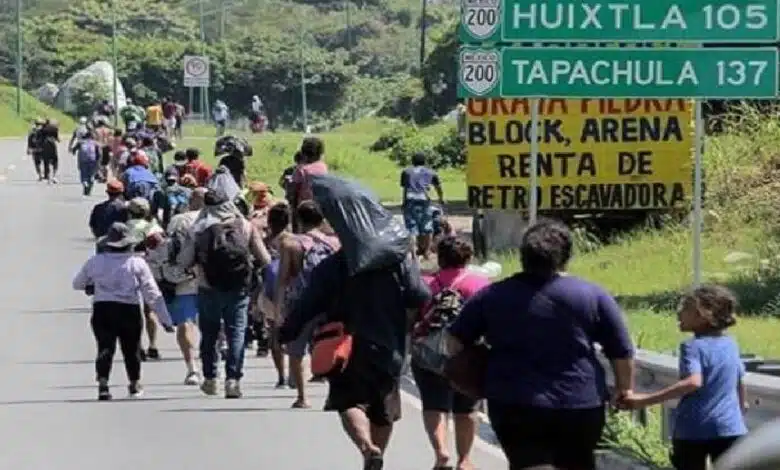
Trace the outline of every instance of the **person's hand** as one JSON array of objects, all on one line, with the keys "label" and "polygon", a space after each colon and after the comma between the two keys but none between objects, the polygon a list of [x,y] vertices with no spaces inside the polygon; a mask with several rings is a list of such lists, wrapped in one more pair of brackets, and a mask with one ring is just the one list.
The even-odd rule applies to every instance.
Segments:
[{"label": "person's hand", "polygon": [[174,333],[175,331],[175,327],[172,325],[163,325],[163,328],[166,333]]},{"label": "person's hand", "polygon": [[627,391],[617,395],[615,402],[616,407],[621,410],[634,410],[646,407],[648,394],[636,393],[632,391]]}]

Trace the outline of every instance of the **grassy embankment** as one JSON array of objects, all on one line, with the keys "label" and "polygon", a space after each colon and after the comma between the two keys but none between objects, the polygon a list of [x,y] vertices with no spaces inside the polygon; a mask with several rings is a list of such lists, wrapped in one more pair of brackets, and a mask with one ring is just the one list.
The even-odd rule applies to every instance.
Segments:
[{"label": "grassy embankment", "polygon": [[[707,138],[705,154],[707,196],[703,259],[705,281],[724,283],[738,294],[742,305],[740,321],[733,331],[744,352],[775,358],[780,357],[780,321],[777,316],[780,306],[780,241],[775,223],[780,218],[780,150],[780,124],[748,112],[740,124],[722,135]],[[578,249],[569,271],[601,284],[616,296],[626,312],[632,335],[640,348],[673,353],[684,336],[678,332],[674,310],[679,293],[690,285],[692,277],[690,226],[670,225],[661,230],[642,230],[622,236],[607,245],[594,244],[586,234],[578,234]],[[370,153],[368,148],[382,131],[377,121],[363,121],[324,135],[329,163],[338,172],[360,179],[375,190],[384,201],[398,201],[397,181],[398,167],[381,153]],[[610,420],[610,438],[645,461],[661,466],[668,466],[667,450],[661,442],[658,410],[652,410],[649,428],[632,427],[625,414]],[[282,133],[252,140],[257,152],[250,166],[251,177],[273,182],[287,165],[301,138],[300,134]],[[443,174],[451,200],[464,198],[465,186],[462,172],[448,171]],[[499,257],[506,275],[519,269],[516,256]],[[198,145],[209,155],[212,140],[191,140],[190,144]]]},{"label": "grassy embankment", "polygon": [[30,128],[32,121],[38,117],[55,119],[60,123],[62,132],[71,132],[74,127],[74,121],[66,115],[40,102],[34,97],[26,92],[22,93],[21,117],[16,114],[16,87],[0,84],[0,125],[0,137],[17,137],[26,135]]}]

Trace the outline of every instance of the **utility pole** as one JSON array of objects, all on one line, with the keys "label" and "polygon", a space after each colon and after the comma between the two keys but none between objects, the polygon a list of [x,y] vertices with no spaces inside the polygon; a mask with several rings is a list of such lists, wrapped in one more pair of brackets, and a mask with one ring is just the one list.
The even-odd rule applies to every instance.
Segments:
[{"label": "utility pole", "polygon": [[[204,4],[204,0],[199,0],[199,17],[201,49],[201,54],[205,56],[205,21]],[[206,101],[207,99],[206,94],[205,87],[200,87],[200,110],[203,115],[204,122],[208,122],[208,114],[206,110]]]},{"label": "utility pole", "polygon": [[225,6],[225,0],[220,0],[220,41],[224,40],[226,22],[226,18],[227,10]]},{"label": "utility pole", "polygon": [[112,86],[113,88],[113,98],[114,114],[113,118],[114,122],[114,127],[117,128],[119,123],[118,82],[118,67],[117,34],[116,2],[118,0],[112,0],[110,4],[111,10],[112,32],[112,58],[113,80]]},{"label": "utility pole", "polygon": [[426,35],[427,23],[426,19],[427,15],[427,0],[422,0],[421,21],[420,51],[420,56],[419,63],[421,73],[426,55]]},{"label": "utility pole", "polygon": [[300,34],[300,67],[301,85],[302,115],[303,132],[307,134],[308,126],[307,92],[307,82],[305,69],[304,44],[305,37],[303,25],[301,25]]},{"label": "utility pole", "polygon": [[23,42],[22,29],[22,0],[16,0],[16,33],[17,37],[16,66],[16,112],[19,117],[22,113],[22,99],[23,59],[22,55],[23,51],[22,40]]},{"label": "utility pole", "polygon": [[[346,20],[346,41],[347,51],[351,53],[352,49],[352,36],[351,15],[350,0],[345,0]],[[353,96],[350,96],[350,101],[349,106],[351,117],[351,121],[355,122],[356,118],[356,108]]]}]

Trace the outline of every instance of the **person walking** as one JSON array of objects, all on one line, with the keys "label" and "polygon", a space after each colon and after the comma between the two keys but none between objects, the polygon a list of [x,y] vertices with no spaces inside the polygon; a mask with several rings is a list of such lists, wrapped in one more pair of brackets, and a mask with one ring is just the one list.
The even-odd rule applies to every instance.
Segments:
[{"label": "person walking", "polygon": [[526,229],[520,248],[522,272],[482,289],[467,302],[449,329],[449,352],[455,355],[483,339],[490,347],[486,364],[480,365],[484,376],[484,390],[491,424],[512,469],[555,468],[595,470],[595,450],[605,425],[606,405],[610,398],[603,368],[596,354],[595,343],[600,344],[604,355],[610,360],[615,379],[614,392],[618,398],[629,397],[633,390],[634,348],[622,313],[617,303],[603,288],[583,279],[565,274],[565,269],[572,255],[573,237],[568,228],[560,222],[543,220]]},{"label": "person walking", "polygon": [[185,269],[195,268],[199,278],[198,299],[199,325],[201,332],[200,354],[204,378],[201,390],[208,395],[217,395],[218,340],[222,324],[224,322],[228,350],[225,365],[225,398],[233,399],[242,397],[240,382],[243,375],[243,364],[245,352],[245,334],[247,326],[252,272],[270,263],[270,256],[263,242],[261,234],[241,214],[233,202],[221,191],[208,190],[204,197],[204,207],[182,246],[177,258],[177,264]]},{"label": "person walking", "polygon": [[88,131],[87,135],[79,141],[76,145],[77,162],[82,190],[84,196],[91,195],[97,173],[101,150],[99,144],[94,138],[92,131]]},{"label": "person walking", "polygon": [[42,157],[43,137],[42,129],[44,124],[44,120],[38,117],[35,121],[28,135],[27,142],[27,154],[32,157],[35,171],[39,181],[43,181],[44,179],[42,171],[43,155]]},{"label": "person walking", "polygon": [[97,345],[97,357],[95,363],[98,385],[98,400],[105,401],[112,399],[109,383],[113,360],[118,340],[123,354],[128,381],[128,393],[131,398],[139,398],[143,393],[141,382],[141,364],[139,347],[143,325],[140,298],[155,308],[167,333],[173,331],[172,322],[161,293],[146,262],[134,253],[134,247],[140,241],[133,238],[130,230],[124,223],[116,222],[111,227],[106,236],[99,241],[99,253],[90,257],[73,279],[73,288],[93,296],[93,313],[90,321]]},{"label": "person walking", "polygon": [[51,184],[58,184],[57,176],[59,157],[58,147],[59,141],[59,130],[55,124],[47,120],[41,130],[41,156],[43,164],[43,178]]},{"label": "person walking", "polygon": [[112,179],[107,182],[106,187],[107,200],[97,204],[93,208],[90,214],[89,221],[89,226],[92,233],[96,239],[106,235],[110,227],[116,222],[127,222],[129,215],[127,209],[127,204],[124,198],[124,186],[120,180]]},{"label": "person walking", "polygon": [[[418,365],[412,353],[411,369],[420,394],[424,427],[434,451],[434,470],[473,470],[471,459],[471,451],[475,438],[477,426],[476,412],[478,401],[454,390],[447,379]],[[448,319],[443,317],[459,313],[455,309],[460,307],[482,289],[489,285],[490,281],[486,276],[469,272],[467,266],[473,257],[473,249],[469,243],[453,236],[442,238],[437,247],[437,255],[439,270],[433,275],[425,278],[433,296],[432,303],[423,310],[424,314],[415,326],[411,341],[416,341],[430,334],[433,329],[445,327]],[[458,456],[456,468],[450,465],[448,438],[448,423],[450,413],[454,417],[455,445]]]},{"label": "person walking", "polygon": [[443,209],[444,205],[444,198],[442,186],[438,174],[433,170],[426,166],[426,158],[424,153],[418,152],[412,156],[412,166],[405,169],[401,172],[400,183],[402,190],[402,198],[403,216],[406,227],[416,239],[417,245],[417,253],[427,260],[431,252],[431,245],[434,232],[434,219],[429,192],[432,187],[436,192],[439,204]]}]

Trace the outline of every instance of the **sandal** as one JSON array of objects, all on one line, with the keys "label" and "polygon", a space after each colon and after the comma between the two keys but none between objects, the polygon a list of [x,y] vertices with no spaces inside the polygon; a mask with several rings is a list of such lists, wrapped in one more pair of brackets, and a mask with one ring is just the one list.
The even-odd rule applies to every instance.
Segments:
[{"label": "sandal", "polygon": [[312,406],[308,403],[300,400],[296,400],[292,405],[293,410],[294,409],[308,409]]},{"label": "sandal", "polygon": [[382,455],[375,454],[370,456],[365,459],[364,464],[364,470],[383,470],[383,459]]}]

